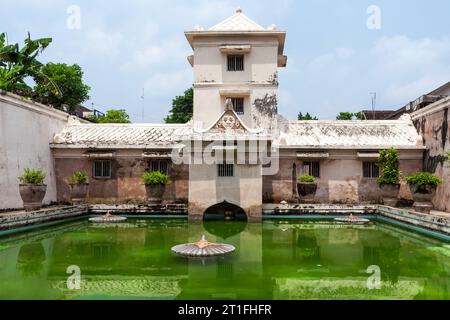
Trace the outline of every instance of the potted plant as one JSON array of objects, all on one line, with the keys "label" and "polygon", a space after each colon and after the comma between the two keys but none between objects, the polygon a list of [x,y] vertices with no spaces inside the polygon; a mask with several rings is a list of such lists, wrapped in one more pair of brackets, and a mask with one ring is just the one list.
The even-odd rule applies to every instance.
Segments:
[{"label": "potted plant", "polygon": [[44,183],[45,174],[42,170],[38,169],[32,169],[26,168],[23,174],[18,178],[21,183],[19,186],[19,192],[24,204],[24,209],[27,211],[33,211],[41,209],[43,200],[45,196],[47,187]]},{"label": "potted plant", "polygon": [[396,149],[393,148],[389,149],[380,151],[379,162],[380,175],[377,182],[381,190],[383,200],[383,204],[389,206],[394,207],[397,205],[399,192],[400,192],[400,181],[399,158]]},{"label": "potted plant", "polygon": [[88,193],[89,186],[88,179],[88,175],[86,172],[82,171],[76,171],[69,179],[71,191],[71,200],[74,205],[82,204],[86,202],[86,198]]},{"label": "potted plant", "polygon": [[153,172],[146,172],[142,177],[142,179],[146,188],[147,198],[149,204],[158,204],[162,203],[163,196],[165,191],[165,187],[169,182],[169,176],[159,171],[155,171]]},{"label": "potted plant", "polygon": [[426,172],[419,172],[406,177],[406,181],[410,188],[414,201],[414,210],[425,213],[429,213],[433,207],[432,200],[436,192],[437,186],[441,184],[443,180],[436,176],[430,173]]},{"label": "potted plant", "polygon": [[317,189],[317,183],[315,182],[316,178],[312,176],[308,175],[298,176],[297,187],[298,194],[305,203],[311,203],[315,200],[314,199]]}]

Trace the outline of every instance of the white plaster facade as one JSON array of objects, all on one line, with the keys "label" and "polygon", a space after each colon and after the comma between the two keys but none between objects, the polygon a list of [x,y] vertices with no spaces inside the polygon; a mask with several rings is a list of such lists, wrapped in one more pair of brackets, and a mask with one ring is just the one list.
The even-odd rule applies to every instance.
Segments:
[{"label": "white plaster facade", "polygon": [[49,144],[53,139],[54,134],[61,131],[67,124],[68,114],[40,104],[30,102],[20,97],[9,94],[0,94],[0,209],[14,209],[23,207],[19,192],[19,182],[18,178],[26,167],[31,168],[42,169],[46,174],[45,182],[47,186],[47,192],[43,204],[49,204],[56,201],[56,184],[54,166],[54,162]]}]

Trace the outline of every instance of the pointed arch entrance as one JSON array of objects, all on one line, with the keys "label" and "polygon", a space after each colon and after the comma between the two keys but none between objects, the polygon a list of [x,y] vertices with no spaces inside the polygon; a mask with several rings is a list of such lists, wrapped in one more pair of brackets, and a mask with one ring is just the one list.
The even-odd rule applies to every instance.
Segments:
[{"label": "pointed arch entrance", "polygon": [[214,205],[210,207],[205,211],[204,216],[204,220],[208,221],[209,220],[221,220],[230,221],[234,220],[239,221],[247,221],[247,216],[244,210],[240,207],[231,203],[224,201],[224,202]]}]

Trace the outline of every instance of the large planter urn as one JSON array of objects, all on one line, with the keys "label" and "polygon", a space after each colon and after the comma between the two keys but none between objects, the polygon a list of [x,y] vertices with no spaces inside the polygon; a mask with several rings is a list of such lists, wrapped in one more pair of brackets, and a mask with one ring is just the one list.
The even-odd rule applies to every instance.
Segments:
[{"label": "large planter urn", "polygon": [[35,211],[41,209],[43,200],[45,196],[47,187],[45,184],[19,184],[19,190],[24,206],[25,211]]},{"label": "large planter urn", "polygon": [[71,192],[71,200],[73,205],[77,205],[86,203],[86,200],[89,188],[89,184],[85,183],[87,184],[70,184]]},{"label": "large planter urn", "polygon": [[147,197],[148,204],[161,204],[163,200],[163,196],[165,191],[165,185],[163,184],[159,184],[157,185],[145,185],[146,189]]},{"label": "large planter urn", "polygon": [[432,201],[436,193],[437,186],[425,185],[418,186],[414,185],[410,185],[410,189],[413,197],[414,203],[413,207],[415,211],[423,213],[429,213],[433,208]]},{"label": "large planter urn", "polygon": [[397,205],[399,192],[400,192],[400,184],[384,184],[380,186],[383,202],[383,204],[387,206],[394,207]]},{"label": "large planter urn", "polygon": [[297,190],[301,201],[305,203],[313,203],[317,189],[317,183],[315,182],[297,182]]}]

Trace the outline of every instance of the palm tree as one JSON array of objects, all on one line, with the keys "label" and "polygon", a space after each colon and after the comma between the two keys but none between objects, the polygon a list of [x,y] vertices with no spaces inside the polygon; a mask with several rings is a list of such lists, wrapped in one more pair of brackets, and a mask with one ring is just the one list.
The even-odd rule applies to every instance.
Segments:
[{"label": "palm tree", "polygon": [[55,94],[60,94],[60,91],[54,82],[41,72],[42,63],[37,60],[37,56],[51,44],[52,38],[44,38],[32,40],[29,33],[24,42],[24,46],[20,49],[18,44],[7,44],[6,33],[0,33],[0,90],[4,90],[27,96],[31,96],[33,90],[26,84],[25,79],[30,76],[36,81],[40,81],[51,87]]}]

